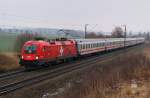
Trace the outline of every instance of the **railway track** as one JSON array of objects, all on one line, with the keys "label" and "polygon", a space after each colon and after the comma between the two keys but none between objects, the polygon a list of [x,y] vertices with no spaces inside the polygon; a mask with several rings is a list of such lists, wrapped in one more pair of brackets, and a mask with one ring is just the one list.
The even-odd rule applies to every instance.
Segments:
[{"label": "railway track", "polygon": [[23,69],[20,69],[13,71],[1,74],[0,75],[0,80],[12,77],[18,74],[25,72],[25,70]]},{"label": "railway track", "polygon": [[[83,68],[89,67],[91,65],[95,64],[97,62],[102,61],[100,62],[105,62],[106,60],[105,61],[106,57],[108,62],[108,60],[112,60],[115,56],[119,56],[123,54],[120,54],[124,51],[123,50],[119,50],[119,51],[112,52],[102,55],[98,55],[95,57],[89,59],[85,61],[78,62],[74,64],[69,65],[60,67],[61,68],[57,68],[53,70],[51,70],[47,72],[37,75],[39,76],[32,77],[24,80],[16,81],[18,82],[9,83],[6,85],[0,86],[0,95],[6,94],[21,88],[32,85],[33,84],[39,83],[40,82],[46,80],[52,79],[56,77],[70,72]],[[115,53],[115,54],[119,54],[114,56],[115,55],[112,55]]]}]

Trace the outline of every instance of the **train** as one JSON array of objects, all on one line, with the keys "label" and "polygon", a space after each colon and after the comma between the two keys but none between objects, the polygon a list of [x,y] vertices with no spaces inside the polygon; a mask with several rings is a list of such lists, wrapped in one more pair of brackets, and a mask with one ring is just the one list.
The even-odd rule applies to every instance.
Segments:
[{"label": "train", "polygon": [[99,53],[101,52],[108,51],[116,49],[124,48],[140,44],[143,44],[145,41],[146,40],[142,37],[138,37],[136,38],[110,38],[92,39],[65,39],[65,38],[53,40],[33,40],[25,42],[25,43],[22,48],[21,51],[20,65],[25,67],[26,68],[32,68],[48,66],[55,62],[60,61],[64,61],[68,59],[81,57],[84,56],[91,54]]}]

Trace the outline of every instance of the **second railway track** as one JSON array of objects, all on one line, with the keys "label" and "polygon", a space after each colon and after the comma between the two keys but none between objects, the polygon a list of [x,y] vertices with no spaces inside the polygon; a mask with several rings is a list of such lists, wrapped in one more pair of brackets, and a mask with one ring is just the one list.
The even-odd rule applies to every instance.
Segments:
[{"label": "second railway track", "polygon": [[0,80],[12,77],[18,74],[20,74],[26,71],[23,69],[19,69],[14,71],[3,73],[4,74],[0,74]]},{"label": "second railway track", "polygon": [[[33,77],[19,81],[11,83],[5,84],[7,85],[0,86],[0,95],[6,94],[8,93],[24,87],[34,84],[38,83],[42,81],[54,78],[63,74],[71,72],[76,70],[79,69],[87,67],[89,67],[89,66],[94,64],[99,61],[104,62],[107,57],[107,61],[110,60],[112,60],[112,57],[119,56],[120,56],[120,55],[123,51],[124,50],[120,50],[118,51],[114,51],[116,52],[109,53],[102,55],[98,55],[95,57],[89,59],[85,61],[78,62],[74,64],[66,65],[68,66],[63,66],[59,68],[57,68],[53,70],[51,70],[47,72],[43,73]],[[112,55],[115,53],[115,54],[119,54],[114,56],[115,55]]]}]

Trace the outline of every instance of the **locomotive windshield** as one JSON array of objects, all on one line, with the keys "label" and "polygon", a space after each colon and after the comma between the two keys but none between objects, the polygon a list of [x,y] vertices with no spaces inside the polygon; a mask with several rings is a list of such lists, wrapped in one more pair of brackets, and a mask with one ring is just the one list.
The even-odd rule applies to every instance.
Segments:
[{"label": "locomotive windshield", "polygon": [[29,54],[33,54],[37,52],[36,51],[37,47],[34,45],[30,45],[32,46],[24,46],[25,53]]}]

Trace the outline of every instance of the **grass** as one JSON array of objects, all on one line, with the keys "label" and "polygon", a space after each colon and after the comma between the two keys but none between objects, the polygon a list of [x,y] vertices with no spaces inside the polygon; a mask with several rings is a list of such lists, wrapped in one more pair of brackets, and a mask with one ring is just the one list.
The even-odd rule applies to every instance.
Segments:
[{"label": "grass", "polygon": [[17,35],[15,34],[0,34],[0,51],[3,52],[13,52],[14,50],[14,45]]},{"label": "grass", "polygon": [[4,53],[6,54],[0,54],[0,72],[4,72],[10,70],[18,68],[19,66],[17,57],[13,54],[11,53],[6,53],[8,54]]},{"label": "grass", "polygon": [[[145,53],[133,53],[127,54],[120,58],[119,56],[117,59],[110,62],[108,62],[102,65],[98,66],[95,67],[91,70],[84,76],[83,80],[80,84],[76,85],[75,85],[64,92],[64,93],[57,96],[52,97],[55,98],[132,98],[149,98],[150,94],[150,93],[147,92],[150,92],[149,86],[148,86],[150,82],[149,78],[150,76],[150,59],[148,56],[150,55],[150,51],[149,53],[150,48],[146,48],[144,52]],[[133,88],[132,87],[131,85],[137,85],[137,87]]]}]

